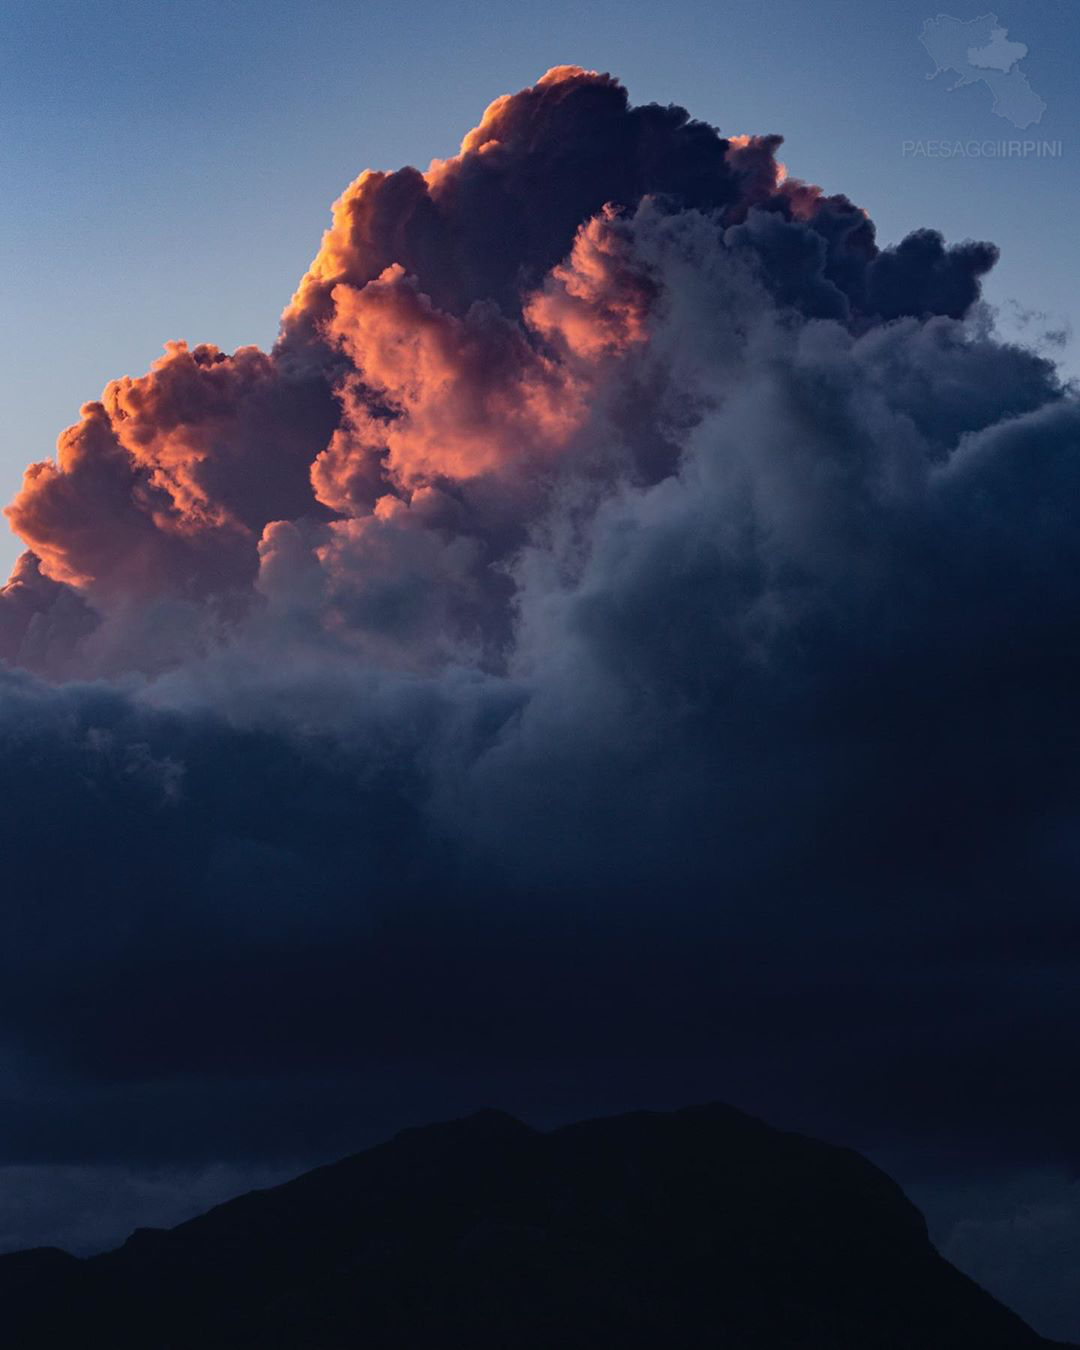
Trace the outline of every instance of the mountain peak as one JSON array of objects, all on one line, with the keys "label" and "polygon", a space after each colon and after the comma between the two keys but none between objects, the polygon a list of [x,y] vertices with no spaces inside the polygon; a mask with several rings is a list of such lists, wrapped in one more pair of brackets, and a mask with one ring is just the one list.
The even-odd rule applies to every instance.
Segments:
[{"label": "mountain peak", "polygon": [[58,1252],[0,1256],[5,1325],[19,1350],[92,1342],[118,1350],[327,1350],[360,1344],[380,1350],[537,1350],[614,1345],[639,1350],[725,1346],[759,1350],[1035,1350],[1050,1344],[944,1260],[929,1242],[921,1215],[892,1180],[857,1153],[777,1130],[720,1103],[671,1112],[638,1112],[539,1132],[497,1109],[402,1132],[386,1143],[271,1189],[239,1198],[169,1232],[140,1231],[117,1251],[79,1262]]}]

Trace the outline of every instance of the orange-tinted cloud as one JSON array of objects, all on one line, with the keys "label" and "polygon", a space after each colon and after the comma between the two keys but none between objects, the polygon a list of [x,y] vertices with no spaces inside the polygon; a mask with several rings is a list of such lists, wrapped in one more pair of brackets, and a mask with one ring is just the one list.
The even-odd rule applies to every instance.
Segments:
[{"label": "orange-tinted cloud", "polygon": [[465,135],[458,155],[432,164],[425,175],[410,167],[394,173],[362,173],[335,204],[333,222],[283,318],[286,343],[303,340],[330,311],[330,294],[339,282],[361,288],[396,263],[415,278],[437,307],[462,316],[474,299],[489,299],[510,314],[568,252],[579,227],[610,202],[631,209],[648,193],[669,195],[683,205],[710,210],[728,206],[739,198],[738,182],[725,161],[726,143],[709,125],[693,121],[681,107],[630,106],[625,89],[611,76],[568,65],[550,69],[535,85],[491,102],[478,126]]},{"label": "orange-tinted cloud", "polygon": [[[397,265],[361,290],[339,284],[333,292],[334,314],[326,329],[347,353],[362,383],[346,386],[347,428],[337,433],[336,444],[316,463],[315,478],[321,499],[342,511],[346,502],[328,484],[328,465],[338,457],[342,441],[357,442],[363,451],[385,449],[385,462],[391,479],[407,487],[436,477],[469,478],[495,469],[508,460],[525,460],[563,444],[583,416],[582,393],[554,360],[533,348],[522,329],[489,305],[476,304],[462,320],[437,309]],[[349,397],[363,387],[365,398]],[[373,394],[377,409],[373,412],[368,394]]]},{"label": "orange-tinted cloud", "polygon": [[524,301],[522,324],[506,317],[490,302],[476,302],[461,319],[438,309],[399,265],[361,288],[339,284],[332,293],[333,311],[323,330],[348,356],[352,371],[341,386],[344,421],[312,469],[318,499],[342,514],[369,507],[383,477],[406,491],[442,478],[457,480],[544,464],[559,453],[584,423],[604,381],[608,362],[644,340],[651,286],[612,210],[582,226],[567,261],[554,269],[541,289]]},{"label": "orange-tinted cloud", "polygon": [[5,511],[12,527],[39,556],[44,574],[106,598],[169,591],[197,595],[251,581],[256,567],[256,540],[267,520],[315,509],[308,481],[309,464],[329,434],[334,409],[323,391],[286,381],[273,358],[251,346],[228,356],[213,347],[171,343],[146,376],[111,381],[100,400],[83,406],[80,421],[60,435],[56,458],[29,466],[21,491]]},{"label": "orange-tinted cloud", "polygon": [[372,541],[418,527],[438,534],[432,567],[450,528],[421,502],[452,502],[478,573],[503,566],[534,525],[558,478],[592,456],[622,473],[596,441],[618,427],[632,475],[671,469],[679,450],[659,422],[686,424],[695,415],[693,398],[661,416],[664,356],[649,357],[654,318],[697,284],[686,271],[660,277],[638,222],[648,215],[677,222],[688,238],[703,232],[715,257],[731,254],[785,311],[861,327],[903,315],[964,314],[994,256],[986,245],[947,249],[938,235],[920,231],[895,249],[879,250],[869,218],[851,202],[785,176],[776,135],[725,137],[676,106],[634,106],[612,76],[567,65],[554,68],[529,88],[495,99],[452,157],[419,169],[362,173],[338,200],[320,249],[284,313],[273,352],[171,343],[146,375],[113,381],[60,438],[55,459],[33,463],[6,516],[33,554],[34,586],[17,577],[5,610],[20,633],[32,597],[52,611],[57,584],[108,617],[151,599],[188,600],[235,616],[257,602],[279,524],[331,577],[355,576],[344,555],[352,547],[372,569],[390,555]]}]

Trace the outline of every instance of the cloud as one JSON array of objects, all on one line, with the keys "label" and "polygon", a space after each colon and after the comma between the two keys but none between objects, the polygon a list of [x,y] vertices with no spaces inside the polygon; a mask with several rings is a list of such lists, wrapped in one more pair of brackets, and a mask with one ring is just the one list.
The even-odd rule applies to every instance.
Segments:
[{"label": "cloud", "polygon": [[309,480],[311,438],[329,434],[333,407],[327,390],[284,378],[272,358],[252,347],[228,356],[213,347],[172,343],[146,376],[111,381],[99,401],[84,405],[81,420],[59,437],[56,459],[30,465],[21,492],[5,510],[12,528],[25,540],[44,576],[72,587],[105,613],[118,605],[159,596],[208,597],[250,585],[256,570],[256,541],[267,521],[317,511]]},{"label": "cloud", "polygon": [[[892,249],[878,250],[870,220],[847,200],[792,179],[775,159],[780,136],[725,138],[678,107],[632,107],[617,80],[573,67],[558,67],[531,88],[495,101],[455,156],[428,169],[362,174],[335,206],[333,223],[284,315],[281,338],[273,353],[172,343],[146,376],[115,380],[60,438],[56,458],[31,465],[7,516],[45,577],[73,589],[106,623],[146,627],[143,610],[163,600],[209,606],[224,623],[243,615],[252,605],[262,531],[279,521],[308,524],[371,514],[382,497],[467,481],[478,532],[501,536],[495,551],[504,555],[545,508],[544,474],[581,440],[595,445],[595,412],[605,406],[628,407],[653,311],[672,301],[651,278],[630,221],[641,211],[688,223],[702,217],[714,225],[714,249],[745,255],[780,304],[808,317],[831,317],[858,330],[901,315],[962,317],[978,298],[978,280],[997,256],[991,245],[946,246],[934,231],[920,230]],[[75,625],[68,661],[35,667],[116,674],[124,661],[120,638],[86,646],[84,626]],[[134,640],[129,660],[147,670],[177,660],[176,644],[161,654]],[[496,480],[509,474],[531,489],[509,503]],[[646,464],[671,464],[666,443],[639,447]]]},{"label": "cloud", "polygon": [[1046,358],[999,338],[978,289],[996,250],[923,231],[882,250],[864,210],[787,175],[775,136],[725,138],[677,108],[632,108],[617,81],[566,66],[491,106],[450,161],[358,179],[345,193],[270,353],[173,346],[145,378],[114,382],[28,478],[8,517],[30,547],[0,599],[0,780],[6,883],[0,970],[12,1079],[5,1145],[12,1164],[54,1165],[323,1156],[375,1128],[491,1100],[539,1120],[636,1103],[723,1096],[792,1124],[922,1158],[965,1147],[1005,1169],[1073,1162],[1080,1106],[1059,1050],[1077,1027],[1075,706],[1079,404]]}]

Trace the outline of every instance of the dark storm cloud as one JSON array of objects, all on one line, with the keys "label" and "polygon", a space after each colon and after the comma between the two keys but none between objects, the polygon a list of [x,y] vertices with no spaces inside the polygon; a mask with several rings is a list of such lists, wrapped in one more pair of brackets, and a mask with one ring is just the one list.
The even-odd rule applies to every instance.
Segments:
[{"label": "dark storm cloud", "polygon": [[123,1166],[326,1156],[396,1124],[492,1100],[536,1118],[717,1096],[863,1146],[981,1159],[990,1168],[1073,1166],[1080,1114],[1073,1073],[1080,1014],[1077,815],[1080,410],[1048,360],[1000,340],[976,298],[992,245],[947,246],[930,230],[883,250],[859,207],[787,177],[775,160],[779,137],[725,139],[677,109],[633,108],[612,79],[564,68],[490,108],[453,161],[353,183],[289,310],[274,354],[174,348],[146,378],[115,383],[29,479],[9,515],[32,546],[0,601],[8,670],[0,684],[0,831],[6,887],[0,947],[5,1156],[18,1166]]}]

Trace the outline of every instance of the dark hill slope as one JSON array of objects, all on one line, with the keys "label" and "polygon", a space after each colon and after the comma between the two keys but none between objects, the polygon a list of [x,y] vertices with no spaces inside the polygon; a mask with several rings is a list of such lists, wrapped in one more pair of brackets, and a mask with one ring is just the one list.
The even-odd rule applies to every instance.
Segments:
[{"label": "dark hill slope", "polygon": [[930,1244],[922,1216],[888,1177],[855,1153],[770,1128],[730,1108],[713,1105],[664,1114],[640,1113],[540,1133],[496,1111],[404,1133],[385,1144],[272,1189],[243,1196],[168,1232],[139,1230],[120,1250],[81,1261],[52,1250],[0,1257],[1,1341],[16,1350],[106,1347],[110,1350],[435,1350],[520,1350],[724,1347],[729,1350],[1010,1350],[1049,1344],[944,1260]]}]

